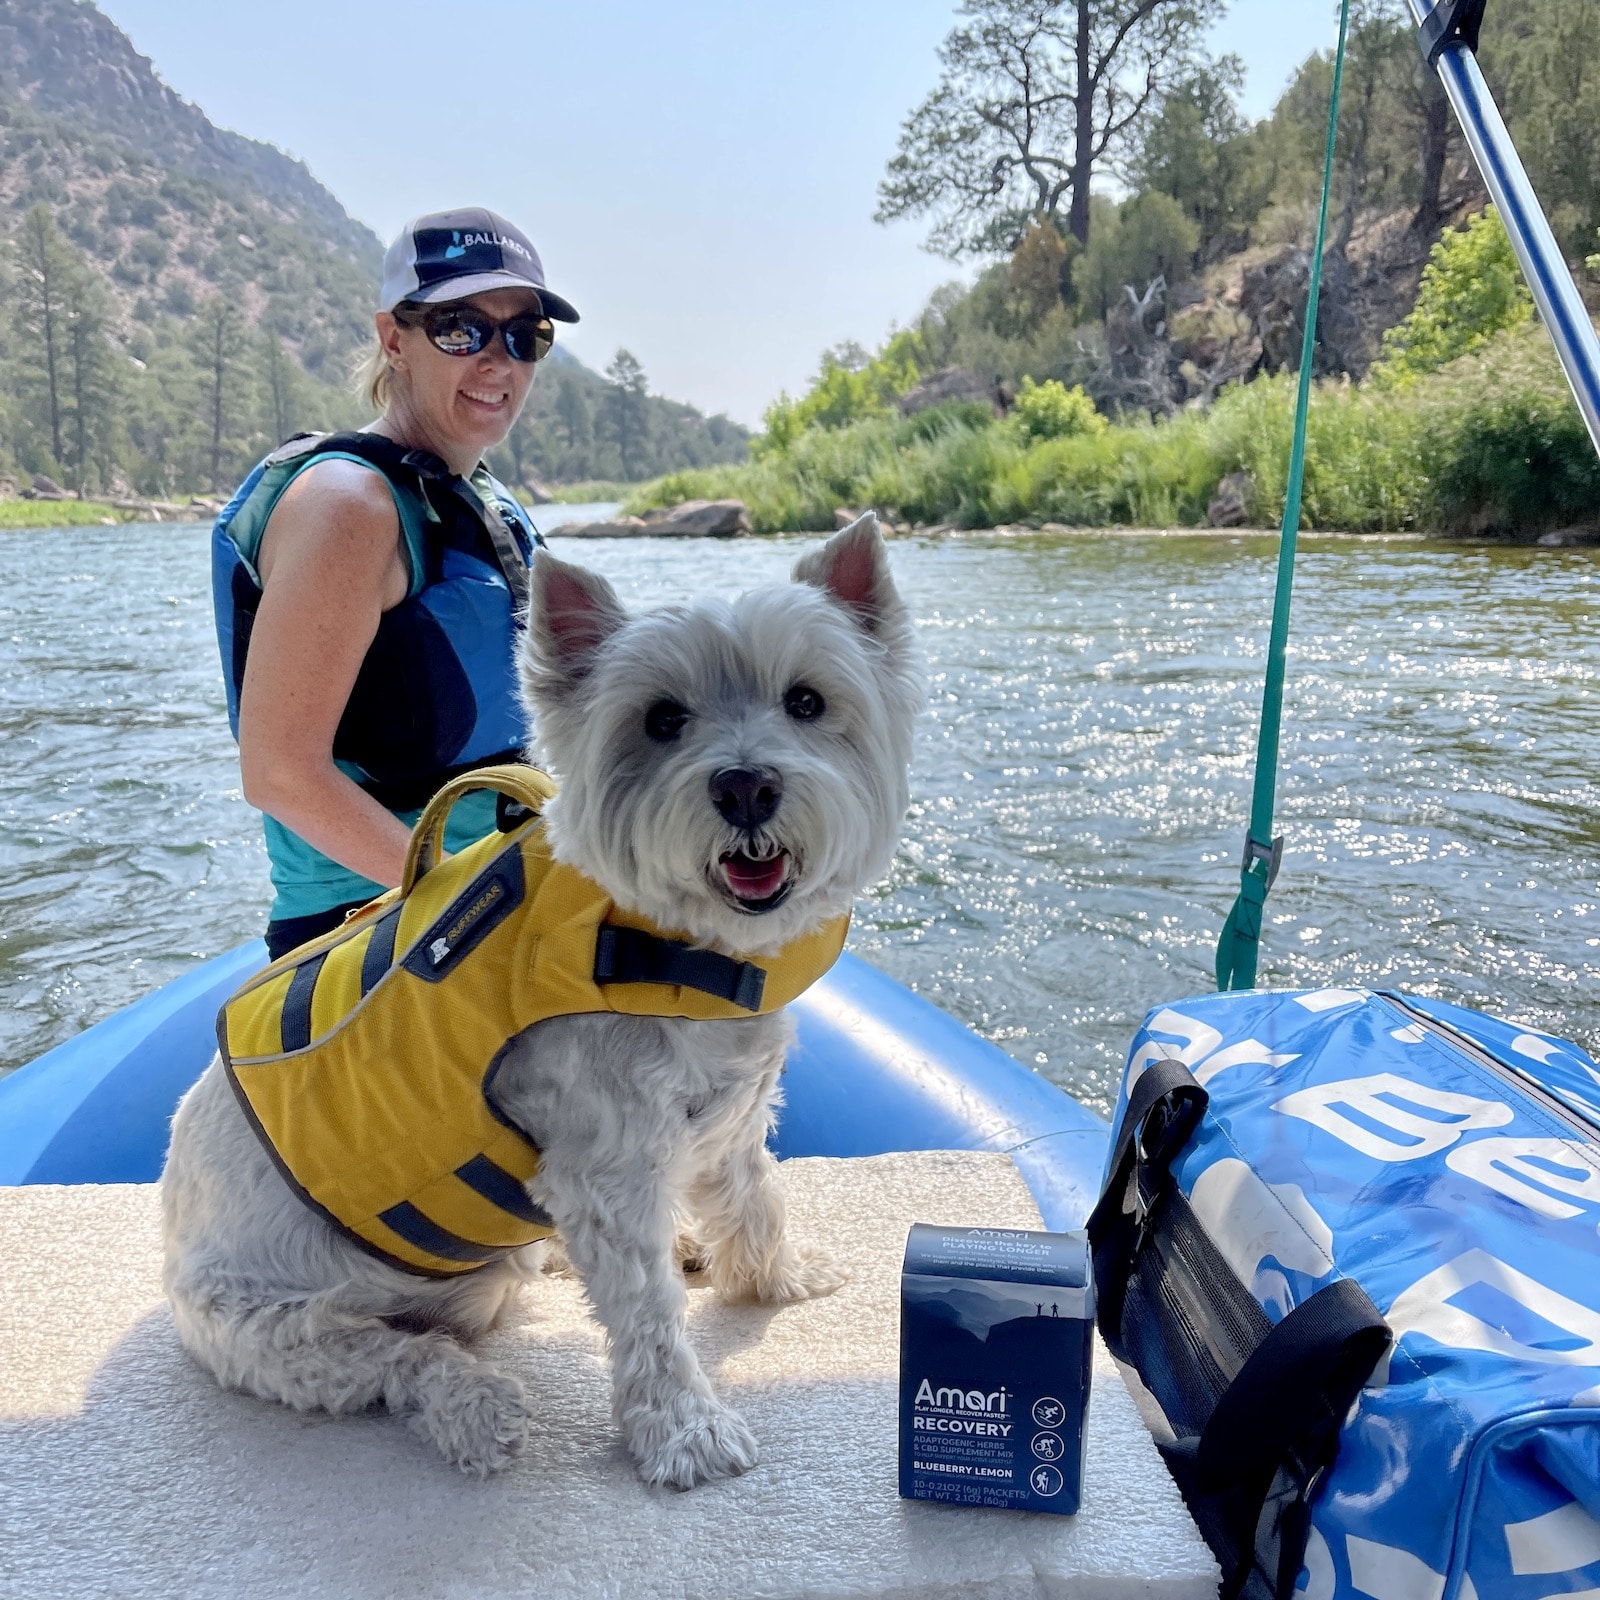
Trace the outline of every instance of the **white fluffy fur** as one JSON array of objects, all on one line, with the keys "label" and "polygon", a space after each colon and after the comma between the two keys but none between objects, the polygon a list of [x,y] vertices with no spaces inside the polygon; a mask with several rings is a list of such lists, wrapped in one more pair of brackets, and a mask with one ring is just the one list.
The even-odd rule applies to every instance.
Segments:
[{"label": "white fluffy fur", "polygon": [[[563,783],[547,817],[555,854],[597,879],[618,902],[724,952],[768,953],[840,912],[887,868],[904,811],[912,728],[923,692],[909,621],[870,513],[797,564],[794,583],[753,591],[731,605],[702,602],[628,618],[605,580],[542,552],[536,560],[523,679],[544,761]],[[496,1080],[499,1107],[545,1151],[530,1193],[558,1222],[562,1243],[610,1340],[615,1418],[646,1481],[685,1487],[750,1469],[758,1449],[742,1419],[715,1396],[683,1334],[685,1296],[673,1239],[686,1222],[714,1287],[726,1296],[780,1303],[832,1292],[847,1271],[786,1237],[781,1177],[765,1146],[791,1026],[783,1014],[722,1023],[600,1015],[547,1020],[521,1036]],[[383,1402],[464,1471],[481,1476],[507,1465],[528,1443],[522,1387],[465,1347],[503,1317],[540,1264],[541,1245],[452,1281],[410,1276],[364,1253],[294,1197],[268,1161],[215,1061],[178,1108],[163,1186],[167,1290],[185,1347],[224,1384],[299,1408],[347,1412]],[[780,774],[782,800],[753,838],[738,832],[711,803],[710,774],[742,765]],[[741,846],[758,858],[788,850],[794,886],[782,904],[758,914],[739,909],[717,867],[721,856]],[[676,740],[661,744],[643,731],[647,708],[666,697],[693,713]],[[787,715],[783,695],[798,683],[820,692],[827,708],[812,722]]]}]

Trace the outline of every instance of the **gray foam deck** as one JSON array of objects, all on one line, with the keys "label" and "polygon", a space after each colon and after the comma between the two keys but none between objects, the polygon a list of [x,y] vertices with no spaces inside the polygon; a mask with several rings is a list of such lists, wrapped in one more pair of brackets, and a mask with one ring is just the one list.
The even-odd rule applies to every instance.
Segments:
[{"label": "gray foam deck", "polygon": [[761,1465],[743,1478],[684,1493],[647,1490],[637,1479],[611,1425],[602,1338],[571,1279],[547,1278],[526,1295],[527,1323],[494,1334],[484,1350],[525,1379],[535,1403],[535,1442],[522,1462],[487,1484],[462,1478],[401,1424],[379,1412],[348,1418],[308,1416],[219,1390],[180,1350],[161,1292],[158,1196],[153,1186],[0,1189],[0,1594],[36,1600],[88,1596],[249,1600],[399,1596],[739,1600],[860,1596],[1210,1600],[1218,1575],[1107,1356],[1097,1357],[1084,1507],[1076,1519],[908,1503],[896,1496],[898,1269],[912,1221],[1038,1227],[1032,1200],[1005,1156],[923,1152],[846,1161],[801,1159],[784,1165],[796,1235],[825,1244],[854,1267],[854,1280],[832,1298],[784,1309],[720,1306],[706,1289],[691,1290],[690,1335],[718,1389],[741,1407],[762,1445]]}]

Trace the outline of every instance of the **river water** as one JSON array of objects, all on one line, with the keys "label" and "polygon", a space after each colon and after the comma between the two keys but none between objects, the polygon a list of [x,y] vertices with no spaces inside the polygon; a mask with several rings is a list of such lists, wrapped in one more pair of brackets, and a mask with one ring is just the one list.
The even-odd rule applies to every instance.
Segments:
[{"label": "river water", "polygon": [[[1147,1007],[1210,988],[1214,941],[1236,885],[1258,712],[1276,541],[1255,536],[1075,536],[899,540],[891,560],[919,623],[933,681],[903,845],[890,878],[862,899],[852,936],[855,950],[1103,1110],[1130,1035]],[[1261,978],[1272,985],[1390,984],[1487,1008],[1600,1046],[1600,553],[1312,539],[1302,545],[1280,789],[1286,865],[1269,905]],[[211,630],[205,529],[134,526],[0,536],[0,1070],[17,1065],[201,960],[260,932],[269,895],[257,819],[241,798]],[[555,534],[553,547],[604,572],[630,602],[647,603],[783,578],[805,541],[584,541]]]}]

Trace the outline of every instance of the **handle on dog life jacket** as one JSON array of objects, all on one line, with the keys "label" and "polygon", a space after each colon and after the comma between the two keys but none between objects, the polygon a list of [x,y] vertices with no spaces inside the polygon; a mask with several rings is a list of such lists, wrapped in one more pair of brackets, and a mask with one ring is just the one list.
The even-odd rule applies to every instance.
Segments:
[{"label": "handle on dog life jacket", "polygon": [[487,790],[508,796],[537,814],[559,790],[554,780],[538,769],[524,765],[502,765],[482,768],[460,775],[443,786],[428,803],[413,830],[406,857],[400,889],[402,897],[409,895],[423,876],[439,862],[447,819],[456,801],[468,793]]}]

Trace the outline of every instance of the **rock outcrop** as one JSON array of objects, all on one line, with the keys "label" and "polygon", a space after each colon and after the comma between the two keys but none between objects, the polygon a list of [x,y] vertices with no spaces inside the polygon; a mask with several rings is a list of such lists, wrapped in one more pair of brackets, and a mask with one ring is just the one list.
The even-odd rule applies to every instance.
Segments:
[{"label": "rock outcrop", "polygon": [[902,415],[909,416],[934,407],[962,401],[989,405],[998,416],[1008,410],[1013,396],[998,380],[990,380],[969,369],[948,366],[926,377],[897,399],[896,404]]},{"label": "rock outcrop", "polygon": [[[1301,241],[1251,247],[1216,264],[1198,278],[1169,289],[1163,279],[1125,289],[1106,320],[1106,349],[1084,384],[1104,410],[1137,409],[1164,416],[1185,405],[1210,402],[1225,385],[1265,374],[1299,369],[1312,250]],[[1414,303],[1429,244],[1410,226],[1410,212],[1398,211],[1358,227],[1344,255],[1330,249],[1324,263],[1315,371],[1318,376],[1364,376],[1380,353],[1383,331],[1402,319]]]},{"label": "rock outcrop", "polygon": [[1214,528],[1231,528],[1243,526],[1248,522],[1253,486],[1250,474],[1243,470],[1226,475],[1221,481],[1207,508],[1207,523]]},{"label": "rock outcrop", "polygon": [[641,517],[626,517],[603,523],[561,525],[553,531],[555,536],[596,538],[619,537],[740,537],[750,535],[751,524],[747,508],[741,500],[727,499],[712,501],[688,501],[674,507],[652,511]]}]

